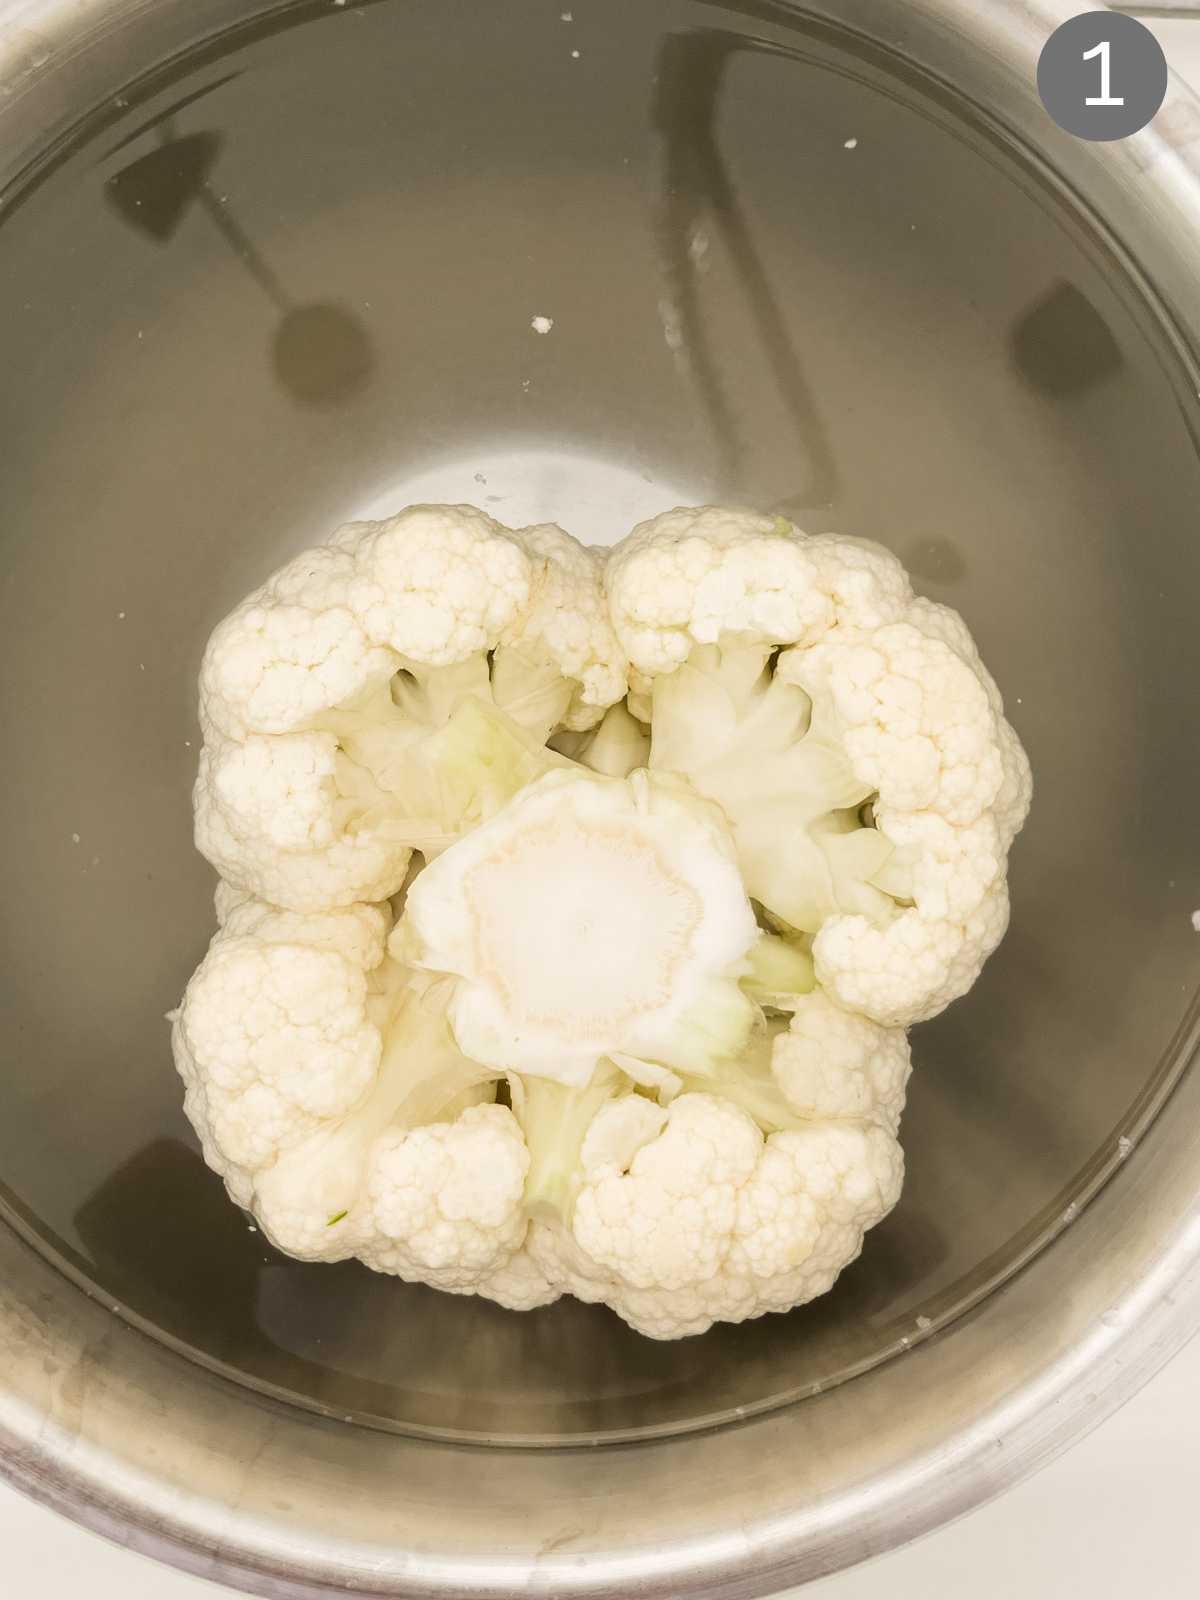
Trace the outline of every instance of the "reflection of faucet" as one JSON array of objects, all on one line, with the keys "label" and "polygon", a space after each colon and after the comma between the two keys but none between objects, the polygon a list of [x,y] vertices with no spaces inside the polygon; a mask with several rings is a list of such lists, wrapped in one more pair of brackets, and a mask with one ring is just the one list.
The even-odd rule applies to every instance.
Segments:
[{"label": "reflection of faucet", "polygon": [[171,107],[150,122],[141,125],[110,151],[110,156],[146,132],[156,131],[157,146],[106,179],[105,197],[121,219],[160,245],[169,242],[193,204],[199,204],[281,317],[273,341],[272,364],[277,380],[297,401],[318,405],[337,404],[364,385],[374,364],[370,342],[360,320],[339,305],[324,302],[296,305],[231,211],[226,198],[211,185],[210,177],[225,139],[211,130],[177,136],[173,117],[182,107],[229,80],[224,78]]},{"label": "reflection of faucet", "polygon": [[659,213],[658,245],[665,286],[660,304],[667,341],[695,386],[716,442],[719,480],[724,488],[735,493],[743,487],[745,450],[705,325],[700,289],[700,265],[704,245],[699,221],[707,213],[724,238],[731,262],[746,292],[767,365],[799,435],[803,468],[798,489],[785,503],[798,506],[828,505],[835,493],[836,471],[825,431],[755,245],[716,138],[716,118],[724,73],[731,56],[743,51],[773,52],[769,44],[721,32],[708,30],[666,35],[659,50],[652,108],[653,122],[663,141],[663,196]]}]

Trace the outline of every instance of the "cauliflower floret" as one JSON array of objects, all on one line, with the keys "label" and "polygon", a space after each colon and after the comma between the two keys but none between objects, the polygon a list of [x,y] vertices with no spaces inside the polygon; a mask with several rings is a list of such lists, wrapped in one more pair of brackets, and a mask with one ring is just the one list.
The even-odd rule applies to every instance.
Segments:
[{"label": "cauliflower floret", "polygon": [[378,1270],[464,1292],[505,1265],[526,1232],[523,1193],[529,1157],[520,1126],[508,1108],[494,1104],[494,1074],[461,1055],[445,1020],[445,994],[385,957],[388,909],[366,905],[306,916],[243,899],[226,907],[226,918],[174,1018],[173,1042],[177,1065],[187,1087],[185,1102],[210,1166],[223,1175],[233,1199],[254,1212],[267,1236],[286,1252],[306,1260],[339,1260],[354,1255]]},{"label": "cauliflower floret", "polygon": [[364,903],[345,908],[305,914],[289,911],[242,894],[232,898],[225,890],[219,918],[225,937],[244,936],[264,945],[299,945],[328,951],[340,955],[367,974],[384,961],[391,920],[389,909],[381,905]]},{"label": "cauliflower floret", "polygon": [[904,1029],[884,1027],[866,1017],[839,1007],[819,988],[797,1000],[788,1031],[774,1038],[770,1068],[787,1102],[800,1115],[811,1120],[842,1119],[873,1120],[894,1136],[898,1130],[912,1061],[908,1039]]},{"label": "cauliflower floret", "polygon": [[[613,554],[606,580],[617,632],[629,654],[638,701],[651,726],[650,768],[680,774],[725,810],[746,887],[772,927],[810,939],[818,978],[837,1002],[892,1027],[931,1017],[970,986],[1007,924],[1006,853],[1030,803],[1029,765],[960,618],[913,595],[900,563],[876,545],[829,535],[809,539],[782,519],[710,509],[672,512],[642,525]],[[744,551],[757,578],[748,584],[738,561]]]},{"label": "cauliflower floret", "polygon": [[972,669],[948,646],[902,621],[867,632],[837,629],[813,648],[784,651],[777,663],[776,675],[826,700],[838,724],[840,741],[854,772],[885,807],[903,810],[935,810],[958,824],[970,824],[993,804],[1004,776],[994,716],[984,687]]},{"label": "cauliflower floret", "polygon": [[[353,959],[364,951],[378,962],[382,946],[371,925],[378,914],[368,906],[325,915],[317,940],[271,938],[270,908],[241,905],[231,914],[189,984],[172,1029],[176,1061],[203,1126],[206,1161],[226,1178],[238,1167],[248,1173],[271,1163],[282,1149],[302,1141],[324,1118],[349,1110],[373,1079],[380,1060],[380,1035],[366,1017],[366,961]],[[268,925],[260,931],[248,926],[257,908]],[[345,947],[338,945],[339,931],[345,932]]]},{"label": "cauliflower floret", "polygon": [[980,657],[975,641],[960,614],[951,608],[923,597],[916,597],[910,606],[908,620],[924,634],[939,639],[957,653],[974,671],[982,683],[997,721],[1003,774],[1003,779],[992,809],[1006,851],[1025,822],[1032,799],[1032,773],[1027,755],[1015,731],[1005,718],[1003,700],[996,682]]},{"label": "cauliflower floret", "polygon": [[331,734],[311,733],[271,736],[251,735],[243,745],[213,737],[202,749],[194,795],[195,843],[202,854],[248,894],[302,910],[387,898],[403,880],[413,851],[408,843],[369,826],[343,827],[352,802],[339,791],[337,739]]},{"label": "cauliflower floret", "polygon": [[901,619],[913,598],[908,576],[896,557],[872,541],[835,535],[802,537],[786,518],[721,507],[678,508],[641,524],[609,554],[604,583],[617,633],[630,658],[632,688],[644,698],[653,679],[684,662],[694,644],[715,644],[725,635],[776,646],[813,643],[835,624],[870,629]]},{"label": "cauliflower floret", "polygon": [[970,988],[1007,928],[1009,910],[1005,850],[994,818],[987,813],[968,827],[955,827],[933,812],[904,813],[880,809],[876,819],[881,834],[898,846],[910,864],[902,874],[902,891],[912,905],[881,926],[861,916],[837,917],[825,924],[813,941],[814,968],[819,981],[838,1003],[894,1027],[935,1015]]},{"label": "cauliflower floret", "polygon": [[556,1268],[549,1277],[535,1258],[531,1242],[538,1231],[538,1224],[530,1222],[521,1248],[514,1252],[504,1264],[478,1282],[474,1291],[508,1309],[523,1312],[553,1303],[565,1292],[565,1284]]},{"label": "cauliflower floret", "polygon": [[740,634],[779,645],[818,638],[834,620],[833,604],[820,583],[817,570],[785,518],[717,507],[675,509],[640,525],[611,551],[605,570],[605,586],[615,630],[635,670],[650,677],[669,672],[687,658],[693,643],[714,643],[724,634]]},{"label": "cauliflower floret", "polygon": [[370,638],[381,641],[410,660],[427,666],[447,666],[490,648],[528,602],[531,576],[528,560],[508,530],[472,506],[414,506],[385,521],[363,525],[357,538],[342,536],[338,544],[352,553],[355,571],[347,593],[352,608]]},{"label": "cauliflower floret", "polygon": [[[738,1321],[797,1305],[827,1291],[838,1274],[860,1252],[864,1232],[884,1217],[899,1197],[904,1161],[894,1136],[877,1124],[825,1121],[766,1136],[746,1112],[713,1095],[689,1092],[666,1108],[663,1130],[655,1136],[646,1122],[637,1150],[592,1161],[584,1170],[572,1218],[557,1225],[538,1219],[530,1226],[519,1278],[546,1298],[561,1288],[586,1301],[602,1300],[634,1328],[652,1338],[669,1339],[701,1333],[717,1320]],[[599,1110],[589,1137],[595,1150],[611,1148],[605,1122],[626,1117],[619,1098]]]},{"label": "cauliflower floret", "polygon": [[350,523],[326,545],[295,558],[219,625],[208,644],[201,675],[201,718],[206,737],[194,797],[197,846],[230,882],[250,893],[305,911],[389,897],[405,879],[414,847],[432,855],[507,799],[515,789],[557,763],[541,749],[557,728],[590,728],[625,691],[624,661],[604,607],[597,560],[551,524],[512,533],[473,507],[421,506],[379,523]]},{"label": "cauliflower floret", "polygon": [[376,1270],[453,1291],[473,1292],[480,1278],[494,1273],[522,1243],[526,1225],[522,1196],[530,1158],[519,1126],[508,1108],[486,1103],[465,1109],[456,1120],[410,1130],[388,1129],[375,1143],[366,1186],[372,1226],[371,1240],[359,1248],[359,1257]]},{"label": "cauliflower floret", "polygon": [[601,559],[598,552],[580,545],[553,523],[516,530],[512,536],[529,559],[531,574],[530,602],[516,615],[503,634],[494,666],[493,681],[497,703],[518,721],[524,721],[506,694],[509,686],[506,668],[510,656],[519,661],[546,661],[552,666],[555,685],[566,683],[565,698],[546,722],[547,735],[559,723],[572,731],[593,728],[607,708],[620,701],[627,690],[623,659],[604,601],[601,585]]},{"label": "cauliflower floret", "polygon": [[213,895],[214,911],[218,925],[221,928],[238,907],[254,899],[247,891],[238,889],[223,879],[218,879]]},{"label": "cauliflower floret", "polygon": [[244,601],[215,628],[206,648],[200,675],[200,723],[238,741],[250,732],[283,733],[301,725],[309,717],[351,698],[367,684],[397,669],[396,652],[382,639],[372,639],[348,602],[356,568],[351,551],[324,546],[302,553]]},{"label": "cauliflower floret", "polygon": [[787,1309],[825,1291],[861,1248],[863,1233],[891,1210],[901,1190],[904,1162],[896,1136],[909,1070],[907,1036],[842,1011],[817,990],[794,998],[792,1025],[738,1061],[728,1062],[665,1105],[630,1089],[626,1076],[603,1066],[582,1090],[526,1077],[513,1102],[531,1153],[525,1205],[531,1219],[522,1249],[476,1291],[517,1307],[547,1303],[561,1293],[607,1304],[636,1329],[658,1339],[700,1333],[716,1320],[735,1321]]},{"label": "cauliflower floret", "polygon": [[[736,1106],[711,1096],[685,1093],[666,1110],[662,1132],[637,1148],[629,1159],[596,1160],[584,1166],[584,1183],[574,1207],[573,1232],[576,1242],[595,1261],[615,1272],[633,1287],[673,1289],[713,1277],[727,1257],[738,1217],[738,1196],[757,1167],[764,1136],[750,1117]],[[598,1124],[620,1111],[620,1102],[597,1113]]]},{"label": "cauliflower floret", "polygon": [[873,629],[900,620],[910,608],[913,596],[908,574],[898,559],[883,547],[869,540],[841,535],[821,535],[804,538],[803,550],[815,567],[820,587],[829,595],[833,608],[833,620],[843,628]]}]

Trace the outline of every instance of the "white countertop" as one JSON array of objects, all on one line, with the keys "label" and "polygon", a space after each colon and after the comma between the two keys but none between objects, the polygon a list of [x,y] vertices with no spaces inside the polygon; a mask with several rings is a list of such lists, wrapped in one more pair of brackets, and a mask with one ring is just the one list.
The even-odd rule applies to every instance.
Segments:
[{"label": "white countertop", "polygon": [[[1139,1600],[1194,1600],[1200,1590],[1200,1525],[1194,1485],[1200,1480],[1200,1340],[1195,1341],[1127,1406],[1043,1472],[963,1520],[907,1548],[805,1589],[804,1600],[931,1600],[969,1595],[970,1600],[1064,1600],[1132,1594]],[[0,1486],[0,1594],[13,1600],[66,1600],[84,1592],[89,1600],[200,1600],[231,1592],[167,1569],[100,1540]],[[1193,20],[1144,17],[1163,42],[1174,67],[1200,86],[1200,15]]]}]

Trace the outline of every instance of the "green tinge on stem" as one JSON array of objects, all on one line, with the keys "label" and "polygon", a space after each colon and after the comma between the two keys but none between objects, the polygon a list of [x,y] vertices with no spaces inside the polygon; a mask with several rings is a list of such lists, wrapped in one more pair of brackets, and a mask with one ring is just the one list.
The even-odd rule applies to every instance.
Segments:
[{"label": "green tinge on stem", "polygon": [[737,1105],[751,1117],[765,1134],[799,1129],[805,1126],[805,1122],[790,1105],[772,1076],[758,1064],[747,1061],[705,1076],[684,1077],[685,1092],[708,1093]]},{"label": "green tinge on stem", "polygon": [[477,1085],[494,1081],[502,1074],[465,1056],[456,1044],[446,1016],[446,1004],[452,985],[444,980],[423,986],[414,982],[402,998],[386,1042],[375,1089],[366,1114],[377,1132],[392,1124],[410,1128],[440,1120],[449,1105]]},{"label": "green tinge on stem", "polygon": [[741,979],[741,986],[745,993],[760,1004],[778,1009],[792,1009],[790,1002],[813,991],[815,984],[815,975],[812,957],[808,950],[793,939],[787,939],[775,934],[764,933],[747,955],[751,971]]},{"label": "green tinge on stem", "polygon": [[[386,684],[376,685],[351,705],[325,712],[308,726],[335,735],[339,745],[336,769],[340,820],[347,828],[364,827],[429,854],[445,849],[465,827],[487,819],[522,788],[552,769],[573,765],[566,758],[543,747],[538,735],[489,700],[485,673],[483,692],[472,692],[466,681],[445,699],[443,720],[428,725],[415,719],[394,704]],[[532,711],[541,716],[552,698],[555,706],[571,690],[537,684],[532,678],[522,686],[536,702]]]},{"label": "green tinge on stem", "polygon": [[579,1184],[581,1146],[596,1112],[627,1082],[623,1074],[607,1064],[600,1065],[587,1086],[581,1089],[531,1075],[522,1078],[523,1102],[520,1118],[531,1160],[525,1188],[526,1211],[535,1219],[569,1225]]},{"label": "green tinge on stem", "polygon": [[499,647],[494,654],[491,671],[491,692],[495,705],[543,745],[566,715],[575,689],[575,682],[564,677],[558,664],[547,656],[513,647]]},{"label": "green tinge on stem", "polygon": [[604,776],[623,778],[649,763],[650,741],[646,726],[631,714],[625,702],[620,702],[609,709],[596,727],[584,733],[565,732],[555,736],[551,746],[561,753],[592,771]]},{"label": "green tinge on stem", "polygon": [[761,1025],[761,1011],[735,979],[713,981],[708,985],[700,1002],[685,1012],[673,1023],[669,1036],[649,1056],[680,1074],[697,1071],[704,1073],[717,1070],[721,1064],[739,1058],[747,1048],[757,1027]]}]

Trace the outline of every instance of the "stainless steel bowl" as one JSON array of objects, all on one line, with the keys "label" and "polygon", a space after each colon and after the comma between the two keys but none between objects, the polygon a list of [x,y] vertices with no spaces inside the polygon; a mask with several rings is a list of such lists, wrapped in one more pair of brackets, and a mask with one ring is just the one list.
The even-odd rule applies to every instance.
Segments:
[{"label": "stainless steel bowl", "polygon": [[[563,1],[377,0],[11,0],[0,14],[0,441],[0,736],[0,1042],[0,1471],[42,1500],[133,1548],[268,1595],[757,1595],[877,1552],[951,1517],[1023,1474],[1120,1403],[1200,1321],[1200,1082],[1193,1071],[1200,839],[1196,829],[1200,456],[1200,105],[1175,85],[1153,128],[1118,146],[1077,143],[1050,124],[1033,91],[1035,58],[1066,0]],[[669,1347],[640,1339],[602,1311],[566,1303],[523,1318],[344,1268],[307,1268],[266,1250],[203,1167],[180,1111],[163,1022],[210,931],[210,877],[189,844],[196,663],[208,628],[279,559],[355,513],[431,496],[474,499],[513,523],[549,515],[600,541],[675,499],[737,498],[892,544],[927,591],[965,611],[1034,759],[1039,802],[1015,854],[1013,930],[972,996],[916,1035],[906,1198],[829,1298],[807,1309]]]}]

